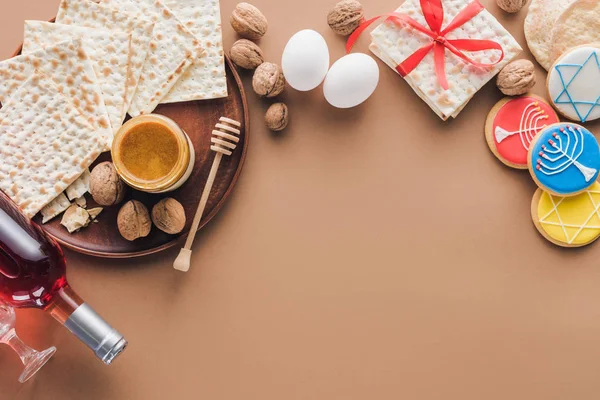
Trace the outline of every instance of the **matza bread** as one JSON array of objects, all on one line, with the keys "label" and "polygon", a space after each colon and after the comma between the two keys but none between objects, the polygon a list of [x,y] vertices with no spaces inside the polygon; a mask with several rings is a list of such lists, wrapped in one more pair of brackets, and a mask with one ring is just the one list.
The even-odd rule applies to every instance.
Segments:
[{"label": "matza bread", "polygon": [[0,190],[4,191],[22,210],[27,217],[31,218],[58,196],[81,175],[100,154],[103,148],[103,144],[92,127],[72,104],[67,96],[60,94],[50,78],[36,71],[19,89],[0,110]]},{"label": "matza bread", "polygon": [[[447,34],[446,39],[483,39],[492,40],[500,44],[504,51],[504,60],[492,67],[482,68],[467,64],[446,49],[445,66],[449,89],[445,91],[439,83],[434,68],[433,51],[429,52],[416,68],[404,78],[411,86],[418,89],[418,94],[444,119],[456,115],[459,111],[481,87],[496,75],[499,71],[522,51],[521,47],[505,28],[485,9],[460,27]],[[417,50],[427,44],[431,43],[431,38],[409,27],[387,20],[371,32],[372,40],[383,53],[396,65],[400,64]],[[408,15],[424,26],[428,26],[423,16],[419,0],[407,0],[395,12]],[[443,0],[444,18],[443,28],[469,4],[464,0]],[[468,54],[471,58],[480,63],[491,63],[499,59],[499,51],[490,50]]]},{"label": "matza bread", "polygon": [[[466,106],[470,100],[470,99],[455,111],[455,113],[449,116],[443,115],[440,110],[436,108],[429,98],[422,93],[420,89],[414,85],[412,81],[406,80],[408,84],[415,92],[441,119],[445,121],[451,117],[456,117]],[[398,72],[395,67],[397,67],[392,60],[384,53],[379,48],[375,43],[371,43],[369,47],[370,51],[379,58],[393,70],[398,74]]]},{"label": "matza bread", "polygon": [[42,216],[42,225],[48,222],[63,212],[71,206],[70,202],[63,192],[53,200],[40,211]]},{"label": "matza bread", "polygon": [[0,62],[0,103],[5,104],[12,97],[23,83],[32,76],[36,68],[52,79],[56,86],[56,90],[68,97],[93,128],[94,133],[102,140],[104,150],[109,150],[113,135],[110,124],[108,113],[92,65],[85,52],[80,40],[61,43],[27,55],[19,56]]},{"label": "matza bread", "polygon": [[600,1],[596,0],[577,0],[566,9],[557,20],[552,31],[550,58],[550,63],[552,64],[569,49],[582,45],[596,43],[600,43]]},{"label": "matza bread", "polygon": [[67,188],[65,192],[69,200],[73,201],[81,197],[87,193],[90,189],[90,179],[91,175],[89,169],[86,169],[80,177],[76,180]]},{"label": "matza bread", "polygon": [[88,0],[62,0],[58,12],[56,22],[61,24],[72,25],[131,33],[130,63],[127,75],[127,93],[123,112],[127,112],[133,99],[148,52],[154,29],[154,23],[142,18],[133,18],[112,8],[97,4]]},{"label": "matza bread", "polygon": [[154,0],[149,2],[134,0],[105,0],[102,4],[108,4],[135,17],[148,18],[155,23],[154,35],[150,45],[150,50],[143,68],[137,90],[128,113],[133,116],[151,113],[172,88],[185,71],[189,68],[201,51],[198,40],[194,36],[160,0]]},{"label": "matza bread", "polygon": [[173,12],[198,39],[202,48],[206,51],[206,56],[198,58],[177,82],[161,103],[166,103],[227,97],[227,84],[222,39],[220,8],[218,0],[165,0],[166,4]]},{"label": "matza bread", "polygon": [[524,25],[524,30],[527,43],[530,50],[538,62],[544,69],[549,70],[552,65],[550,53],[552,45],[552,29],[558,18],[575,0],[532,0],[530,4]]},{"label": "matza bread", "polygon": [[110,118],[112,130],[116,133],[121,126],[125,116],[126,81],[129,64],[131,35],[130,33],[108,31],[104,29],[97,29],[38,21],[25,21],[24,33],[23,54],[27,54],[40,49],[71,39],[81,39],[83,46],[91,61],[103,94],[104,101]]}]

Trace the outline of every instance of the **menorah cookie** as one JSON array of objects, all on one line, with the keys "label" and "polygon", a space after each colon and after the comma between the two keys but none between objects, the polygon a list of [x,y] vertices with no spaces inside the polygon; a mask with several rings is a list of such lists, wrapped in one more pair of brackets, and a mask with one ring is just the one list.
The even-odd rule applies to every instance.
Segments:
[{"label": "menorah cookie", "polygon": [[551,194],[558,196],[570,196],[578,194],[594,184],[598,176],[600,165],[600,150],[598,142],[592,133],[580,125],[569,123],[557,123],[544,128],[531,143],[528,155],[528,166],[532,177],[538,186]]},{"label": "menorah cookie", "polygon": [[547,82],[548,95],[553,105],[561,115],[575,121],[586,122],[600,118],[600,47],[592,46],[580,46],[572,49],[559,58],[549,71]]},{"label": "menorah cookie", "polygon": [[580,247],[591,243],[600,237],[600,184],[595,182],[590,188],[575,196],[567,197],[554,196],[538,188],[534,195],[531,206],[532,219],[539,232],[548,240],[557,245],[565,247]]},{"label": "menorah cookie", "polygon": [[534,95],[526,95],[517,98],[507,97],[498,102],[492,109],[488,115],[485,128],[486,140],[490,149],[495,156],[507,166],[518,169],[527,169],[527,158],[530,145],[535,136],[545,127],[559,122],[559,118],[550,105],[541,98]]}]

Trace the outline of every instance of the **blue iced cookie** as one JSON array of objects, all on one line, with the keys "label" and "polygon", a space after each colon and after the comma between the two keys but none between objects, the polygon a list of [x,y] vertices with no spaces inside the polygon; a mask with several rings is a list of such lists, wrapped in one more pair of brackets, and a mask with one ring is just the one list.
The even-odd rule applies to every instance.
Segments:
[{"label": "blue iced cookie", "polygon": [[582,126],[571,123],[560,123],[548,126],[535,138],[530,147],[528,155],[528,166],[532,177],[540,188],[554,195],[561,196],[568,196],[578,194],[592,185],[597,180],[600,167],[600,148],[598,142],[592,133]]}]

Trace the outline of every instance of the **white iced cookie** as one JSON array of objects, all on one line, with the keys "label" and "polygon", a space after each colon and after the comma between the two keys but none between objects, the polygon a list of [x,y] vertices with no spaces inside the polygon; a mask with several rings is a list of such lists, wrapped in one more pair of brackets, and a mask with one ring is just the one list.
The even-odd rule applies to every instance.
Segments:
[{"label": "white iced cookie", "polygon": [[581,46],[572,49],[559,58],[549,71],[547,82],[547,87],[550,100],[559,113],[565,117],[575,121],[584,122],[590,121],[600,118],[600,47],[590,46]]}]

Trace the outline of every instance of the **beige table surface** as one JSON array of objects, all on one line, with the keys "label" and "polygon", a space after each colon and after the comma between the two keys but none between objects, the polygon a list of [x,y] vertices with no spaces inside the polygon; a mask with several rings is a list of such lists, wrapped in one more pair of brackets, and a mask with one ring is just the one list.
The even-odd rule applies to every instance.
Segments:
[{"label": "beige table surface", "polygon": [[[184,275],[170,268],[177,250],[135,261],[109,261],[68,253],[70,281],[87,301],[130,340],[130,347],[110,368],[103,365],[67,331],[40,311],[20,311],[17,329],[24,339],[38,348],[57,345],[58,353],[33,381],[23,386],[16,382],[21,366],[8,347],[0,347],[0,399],[194,399],[217,400],[367,399],[470,400],[597,399],[600,394],[600,244],[577,250],[564,250],[549,244],[539,235],[530,220],[530,203],[535,187],[527,173],[510,170],[492,158],[481,131],[488,111],[501,96],[493,83],[485,87],[455,121],[442,123],[395,73],[380,63],[382,81],[373,97],[363,106],[345,112],[328,107],[319,89],[307,94],[288,90],[285,96],[293,120],[284,135],[270,135],[263,126],[262,115],[268,105],[251,94],[249,74],[244,75],[252,119],[251,141],[245,169],[231,199],[195,242],[192,271]],[[278,63],[288,37],[302,28],[315,28],[327,38],[333,61],[343,54],[343,40],[329,31],[324,18],[333,0],[276,1],[255,0],[269,19],[269,31],[261,42],[267,58]],[[0,55],[8,58],[21,39],[23,20],[53,18],[59,0],[5,0],[0,15]],[[509,17],[490,0],[484,2],[526,49],[523,33],[524,12]],[[227,19],[236,1],[222,0],[226,49],[236,40]],[[363,0],[369,16],[389,11],[398,5],[392,1]],[[544,94],[544,73],[538,68],[537,94]],[[600,124],[588,125],[600,135]],[[366,39],[356,49],[366,51]]]}]

